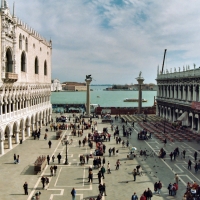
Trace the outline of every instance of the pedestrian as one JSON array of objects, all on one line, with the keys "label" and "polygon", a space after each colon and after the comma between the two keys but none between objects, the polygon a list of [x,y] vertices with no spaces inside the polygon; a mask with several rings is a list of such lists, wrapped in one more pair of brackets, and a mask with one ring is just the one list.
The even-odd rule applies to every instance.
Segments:
[{"label": "pedestrian", "polygon": [[23,186],[25,195],[28,195],[28,185],[26,181]]},{"label": "pedestrian", "polygon": [[99,185],[101,183],[101,179],[102,175],[101,171],[99,171],[98,174]]},{"label": "pedestrian", "polygon": [[158,194],[160,194],[162,187],[162,183],[159,181],[157,185],[158,190]]},{"label": "pedestrian", "polygon": [[185,159],[186,152],[187,151],[183,150],[183,158]]},{"label": "pedestrian", "polygon": [[147,194],[147,200],[151,200],[152,195],[153,196],[152,192],[148,187]]},{"label": "pedestrian", "polygon": [[168,186],[169,196],[172,196],[172,185],[171,182]]},{"label": "pedestrian", "polygon": [[179,178],[177,174],[175,174],[175,181],[178,186],[179,180]]},{"label": "pedestrian", "polygon": [[59,165],[62,157],[60,153],[57,155],[58,161],[58,163]]},{"label": "pedestrian", "polygon": [[54,162],[55,156],[53,154],[52,158],[52,162]]},{"label": "pedestrian", "polygon": [[41,181],[43,186],[43,190],[45,187],[45,180],[46,180],[44,176],[42,176]]},{"label": "pedestrian", "polygon": [[88,164],[89,159],[89,155],[87,153],[86,157],[87,163]]},{"label": "pedestrian", "polygon": [[16,158],[17,160],[16,154],[14,154],[14,162],[16,165]]},{"label": "pedestrian", "polygon": [[116,170],[120,169],[119,168],[120,163],[119,158],[116,163]]},{"label": "pedestrian", "polygon": [[52,166],[51,165],[50,170],[51,176],[53,176],[54,167]]},{"label": "pedestrian", "polygon": [[105,183],[103,183],[102,190],[102,197],[104,192],[104,196],[108,196],[106,194],[106,187]]},{"label": "pedestrian", "polygon": [[49,178],[47,176],[45,179],[45,182],[48,188],[49,181]]},{"label": "pedestrian", "polygon": [[47,139],[47,133],[45,133],[44,138],[46,141]]},{"label": "pedestrian", "polygon": [[113,149],[109,148],[109,157],[111,157],[112,150]]},{"label": "pedestrian", "polygon": [[48,166],[50,161],[50,156],[48,155],[47,154],[47,158]]},{"label": "pedestrian", "polygon": [[101,168],[101,172],[103,179],[105,178],[104,175],[105,171],[105,167],[103,165]]},{"label": "pedestrian", "polygon": [[93,174],[92,170],[89,170],[89,178],[88,182],[92,181],[91,182],[92,184],[93,180]]},{"label": "pedestrian", "polygon": [[166,137],[164,140],[164,146],[166,146],[167,142]]},{"label": "pedestrian", "polygon": [[55,177],[56,176],[57,168],[57,166],[55,164],[53,168],[54,172]]},{"label": "pedestrian", "polygon": [[74,187],[71,192],[72,198],[72,200],[75,200],[76,196],[76,191]]},{"label": "pedestrian", "polygon": [[20,159],[18,154],[17,156],[16,163],[19,164],[20,163]]},{"label": "pedestrian", "polygon": [[171,151],[170,156],[171,161],[172,161],[173,155],[173,151],[172,153]]},{"label": "pedestrian", "polygon": [[157,193],[158,188],[158,184],[159,183],[155,182],[154,187],[154,192]]},{"label": "pedestrian", "polygon": [[194,157],[195,161],[197,161],[197,152],[195,150]]},{"label": "pedestrian", "polygon": [[192,163],[190,159],[188,162],[188,170],[191,170],[191,167]]},{"label": "pedestrian", "polygon": [[79,147],[81,147],[81,140],[79,140]]},{"label": "pedestrian", "polygon": [[194,167],[195,169],[195,173],[199,172],[198,171],[198,164],[196,163]]},{"label": "pedestrian", "polygon": [[135,168],[133,171],[134,182],[135,180],[136,182],[136,177],[137,173]]},{"label": "pedestrian", "polygon": [[110,163],[108,161],[107,168],[107,173],[110,174],[111,174],[110,165]]},{"label": "pedestrian", "polygon": [[135,192],[134,193],[132,196],[131,200],[138,200],[138,198]]},{"label": "pedestrian", "polygon": [[142,196],[141,195],[140,200],[146,200],[146,198],[143,193]]},{"label": "pedestrian", "polygon": [[103,166],[104,165],[106,161],[105,162],[105,157],[103,157],[102,162]]},{"label": "pedestrian", "polygon": [[51,148],[52,143],[49,139],[49,143],[48,141],[49,148]]}]

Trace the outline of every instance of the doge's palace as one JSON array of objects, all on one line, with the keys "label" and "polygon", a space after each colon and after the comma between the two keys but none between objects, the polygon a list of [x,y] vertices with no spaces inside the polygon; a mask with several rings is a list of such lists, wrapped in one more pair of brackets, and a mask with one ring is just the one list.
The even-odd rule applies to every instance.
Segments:
[{"label": "doge's palace", "polygon": [[11,16],[6,0],[1,0],[0,19],[1,26],[0,27],[1,39],[0,52],[1,50],[0,85],[0,154],[4,154],[6,149],[12,149],[14,144],[18,144],[20,140],[24,140],[31,135],[31,132],[39,129],[43,125],[51,121],[51,114],[52,112],[50,100],[51,86],[51,66],[52,42],[46,40],[26,24],[24,23],[14,15],[14,8]]}]

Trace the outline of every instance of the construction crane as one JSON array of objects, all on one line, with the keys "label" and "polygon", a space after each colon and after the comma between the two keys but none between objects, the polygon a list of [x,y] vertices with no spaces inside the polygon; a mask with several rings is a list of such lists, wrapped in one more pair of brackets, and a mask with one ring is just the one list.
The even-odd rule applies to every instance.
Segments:
[{"label": "construction crane", "polygon": [[163,62],[162,67],[162,75],[163,73],[164,67],[165,57],[167,49],[165,49],[164,52]]}]

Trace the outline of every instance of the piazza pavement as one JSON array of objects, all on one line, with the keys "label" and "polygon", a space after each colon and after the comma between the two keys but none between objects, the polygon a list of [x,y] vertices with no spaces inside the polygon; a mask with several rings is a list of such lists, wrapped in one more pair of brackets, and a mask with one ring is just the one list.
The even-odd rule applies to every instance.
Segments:
[{"label": "piazza pavement", "polygon": [[[61,144],[61,140],[56,140],[56,133],[50,130],[49,126],[42,126],[40,140],[35,140],[31,137],[27,139],[21,144],[16,145],[12,150],[5,150],[5,155],[0,157],[0,169],[1,173],[0,186],[0,200],[31,200],[33,195],[38,191],[41,191],[40,200],[67,200],[71,199],[71,191],[74,186],[77,192],[76,200],[89,200],[90,197],[96,197],[98,194],[98,179],[97,177],[98,169],[93,169],[94,178],[92,184],[88,182],[88,167],[93,164],[93,159],[90,159],[88,164],[80,167],[79,160],[79,155],[93,153],[94,147],[91,151],[87,145],[79,148],[78,143],[79,139],[83,139],[91,130],[84,130],[83,137],[71,136],[70,130],[63,131],[63,138],[66,134],[69,140],[73,138],[73,143],[68,146],[68,155],[69,165],[65,165],[66,146]],[[139,151],[134,151],[137,155],[134,160],[128,160],[127,157],[129,150],[128,148],[122,148],[122,144],[116,144],[113,134],[108,123],[101,123],[101,119],[92,119],[98,122],[98,131],[102,131],[104,127],[108,127],[108,132],[112,134],[110,142],[105,142],[106,148],[105,158],[106,162],[105,169],[109,160],[111,167],[111,174],[105,174],[105,179],[102,180],[106,185],[107,196],[102,197],[105,200],[130,200],[133,193],[136,192],[139,198],[145,189],[149,188],[153,191],[155,182],[160,180],[163,185],[160,195],[154,194],[152,198],[156,200],[174,199],[181,200],[186,189],[187,181],[200,183],[200,171],[195,175],[194,168],[194,159],[193,157],[194,151],[198,151],[198,158],[200,158],[199,151],[199,145],[196,141],[190,142],[168,142],[166,147],[157,139],[153,138],[147,141],[137,140],[137,132],[141,129],[136,125],[129,140],[130,146],[136,147]],[[47,165],[41,173],[37,174],[34,171],[34,163],[37,157],[42,155],[46,156],[48,155],[56,157],[55,162],[50,161],[50,165]],[[177,172],[179,179],[179,189],[175,197],[169,196],[167,188],[169,183],[175,183],[174,177]],[[186,159],[181,159],[179,155],[176,161],[170,161],[169,155],[177,146],[180,151],[186,150]],[[142,175],[137,177],[134,183],[132,172],[137,165],[141,165],[142,169]],[[48,176],[50,181],[49,186],[42,190],[41,176]],[[50,166],[54,164],[58,165],[57,176],[50,177]],[[157,157],[158,152],[163,146],[167,153],[166,159],[161,159]],[[120,119],[116,121],[114,119],[114,126],[118,125],[120,132],[120,137],[124,140],[128,139],[122,136],[122,124]],[[108,150],[110,147],[119,150],[119,155],[108,157]],[[29,191],[29,195],[24,195],[23,185],[25,181],[28,182]],[[20,155],[20,164],[14,164],[13,154]],[[148,157],[139,156],[140,149],[147,150]],[[190,158],[193,163],[191,172],[187,168],[187,163]],[[118,158],[121,163],[119,170],[115,170],[115,164]],[[60,152],[62,156],[61,163],[59,166],[57,156]],[[45,128],[48,128],[48,139],[44,140]],[[52,142],[52,147],[50,150],[47,143],[50,139]],[[56,113],[52,115],[55,123]]]}]

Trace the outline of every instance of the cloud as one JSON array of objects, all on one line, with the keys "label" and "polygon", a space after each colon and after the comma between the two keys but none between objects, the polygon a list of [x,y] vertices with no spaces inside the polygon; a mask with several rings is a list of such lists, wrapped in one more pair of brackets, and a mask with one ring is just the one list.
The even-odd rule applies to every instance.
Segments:
[{"label": "cloud", "polygon": [[[33,1],[29,0],[22,0],[16,3],[16,15],[46,38],[53,40],[52,73],[52,78],[57,78],[63,81],[84,81],[85,75],[90,73],[96,79],[96,83],[135,83],[135,76],[136,78],[141,70],[146,82],[155,82],[157,71],[157,66],[162,64],[164,48],[168,48],[165,66],[169,69],[185,65],[200,65],[200,51],[199,44],[200,40],[199,33],[200,29],[198,25],[200,21],[200,15],[198,10],[200,2],[194,0],[188,1],[187,0],[177,1],[171,0],[167,1],[145,0],[147,1],[133,0],[75,0],[71,1],[67,0],[37,0]],[[10,6],[12,4],[11,0],[8,0]]]}]

